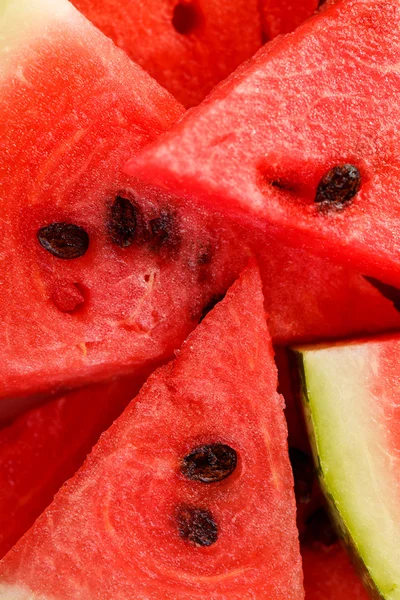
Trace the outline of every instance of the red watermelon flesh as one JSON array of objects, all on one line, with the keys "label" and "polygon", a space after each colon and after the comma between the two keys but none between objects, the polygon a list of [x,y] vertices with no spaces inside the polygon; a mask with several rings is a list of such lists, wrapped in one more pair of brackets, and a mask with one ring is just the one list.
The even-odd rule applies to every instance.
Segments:
[{"label": "red watermelon flesh", "polygon": [[262,27],[266,40],[271,40],[280,34],[288,33],[293,31],[306,19],[316,12],[320,3],[323,4],[318,0],[261,0],[260,5]]},{"label": "red watermelon flesh", "polygon": [[305,596],[306,600],[368,600],[369,597],[362,583],[361,579],[357,574],[346,552],[338,542],[332,546],[328,547],[321,546],[317,547],[311,547],[303,546],[301,550],[302,555],[304,578]]},{"label": "red watermelon flesh", "polygon": [[236,0],[232,2],[222,2],[218,0],[131,0],[123,2],[119,0],[73,0],[73,4],[102,31],[187,107],[198,105],[217,83],[228,76],[238,65],[252,56],[261,46],[261,26],[257,0]]},{"label": "red watermelon flesh", "polygon": [[247,214],[274,224],[279,235],[295,245],[303,245],[336,261],[348,263],[358,270],[394,285],[400,284],[400,213],[398,197],[400,191],[398,126],[400,75],[398,68],[400,53],[400,6],[397,0],[348,0],[329,3],[291,35],[268,44],[248,63],[239,69],[200,106],[185,117],[156,146],[144,151],[137,163],[132,161],[128,170],[172,190],[193,195],[203,202],[229,214]]},{"label": "red watermelon flesh", "polygon": [[32,525],[36,519],[51,502],[54,495],[65,481],[75,473],[100,435],[122,411],[138,391],[138,382],[136,377],[132,378],[126,377],[102,384],[96,384],[60,397],[42,406],[31,410],[18,418],[10,425],[0,430],[0,555],[1,558]]},{"label": "red watermelon flesh", "polygon": [[176,212],[167,196],[126,177],[120,170],[126,159],[168,127],[184,110],[174,99],[99,32],[66,0],[8,0],[0,17],[1,58],[0,95],[0,227],[0,267],[3,279],[0,283],[0,398],[12,398],[44,392],[51,388],[66,389],[152,364],[173,353],[195,326],[201,312],[214,294],[224,293],[247,259],[233,233],[220,240],[215,220],[194,209]]},{"label": "red watermelon flesh", "polygon": [[313,256],[304,249],[291,247],[280,241],[272,233],[257,235],[245,231],[242,237],[252,238],[249,242],[253,248],[259,263],[264,285],[265,306],[269,316],[269,329],[274,342],[282,345],[289,344],[293,341],[319,341],[323,339],[333,339],[400,328],[400,314],[391,301],[385,297],[363,277],[343,266],[334,264],[321,257]]},{"label": "red watermelon flesh", "polygon": [[[107,598],[186,598],[241,599],[260,598],[285,600],[303,598],[301,565],[295,520],[293,482],[287,453],[286,426],[283,416],[283,400],[276,392],[276,373],[271,345],[266,327],[260,279],[256,267],[248,268],[223,299],[189,337],[175,360],[152,375],[136,399],[101,439],[78,474],[61,490],[50,507],[0,564],[0,594],[9,598],[103,600]],[[207,450],[219,444],[232,454],[224,461],[209,462]],[[202,472],[202,463],[215,466]]]}]

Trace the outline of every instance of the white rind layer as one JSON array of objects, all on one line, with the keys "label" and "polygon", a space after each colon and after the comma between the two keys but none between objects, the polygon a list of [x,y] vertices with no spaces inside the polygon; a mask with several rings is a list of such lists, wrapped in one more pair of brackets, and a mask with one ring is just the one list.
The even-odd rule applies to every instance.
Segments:
[{"label": "white rind layer", "polygon": [[78,12],[68,0],[0,0],[0,78],[7,77],[12,60],[16,53],[26,51],[30,43],[37,38],[42,38],[47,27],[61,20],[63,21],[64,27],[67,20],[76,18]]},{"label": "white rind layer", "polygon": [[51,597],[42,595],[39,596],[35,594],[27,588],[16,585],[9,585],[0,583],[0,600],[55,600]]},{"label": "white rind layer", "polygon": [[385,398],[374,396],[374,385],[379,379],[379,364],[380,344],[370,342],[310,350],[298,350],[302,354],[307,395],[305,408],[325,491],[332,498],[343,525],[349,534],[356,551],[375,585],[384,598],[391,600],[400,600],[400,459],[394,452],[392,456],[386,443],[385,410]]}]

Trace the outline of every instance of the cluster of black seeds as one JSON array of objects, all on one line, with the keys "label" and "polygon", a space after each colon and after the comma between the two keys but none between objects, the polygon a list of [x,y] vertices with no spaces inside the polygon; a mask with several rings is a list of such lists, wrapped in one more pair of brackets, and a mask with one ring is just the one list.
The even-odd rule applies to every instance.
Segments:
[{"label": "cluster of black seeds", "polygon": [[[170,252],[178,249],[181,243],[181,233],[175,213],[164,207],[160,211],[159,216],[146,222],[138,206],[130,200],[118,195],[108,210],[106,222],[106,230],[113,244],[124,249],[130,247],[134,242],[141,245],[147,244],[154,253]],[[41,246],[57,258],[66,259],[73,259],[82,257],[89,248],[89,235],[84,228],[73,223],[65,222],[55,222],[41,228],[36,235]]]},{"label": "cluster of black seeds", "polygon": [[181,234],[176,214],[166,207],[161,208],[158,216],[147,221],[139,207],[136,203],[121,196],[117,196],[114,201],[109,210],[107,220],[107,229],[113,243],[121,248],[126,248],[132,245],[134,242],[139,245],[148,245],[151,251],[157,254],[161,254],[165,251],[170,252],[177,250],[181,243]]},{"label": "cluster of black seeds", "polygon": [[[181,474],[187,479],[207,484],[219,482],[230,476],[237,467],[237,452],[227,444],[217,443],[195,447],[182,459],[180,467]],[[208,509],[196,506],[182,505],[178,508],[176,518],[177,528],[180,536],[198,547],[210,546],[218,540],[218,527],[213,515]]]}]

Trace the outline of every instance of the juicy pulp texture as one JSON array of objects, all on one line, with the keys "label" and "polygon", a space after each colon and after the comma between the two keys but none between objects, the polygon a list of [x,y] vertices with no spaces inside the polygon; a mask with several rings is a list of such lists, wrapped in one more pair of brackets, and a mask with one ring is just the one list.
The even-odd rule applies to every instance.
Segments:
[{"label": "juicy pulp texture", "polygon": [[[296,600],[304,597],[293,491],[293,481],[287,451],[287,432],[283,412],[283,398],[276,393],[277,381],[272,349],[265,321],[260,279],[256,267],[248,268],[223,299],[189,337],[173,361],[150,376],[137,398],[101,439],[84,465],[26,535],[0,563],[0,594],[8,598],[17,590],[26,590],[20,597],[91,600],[161,597],[166,599],[185,598]],[[181,461],[193,448],[217,442],[229,445],[238,455],[237,467],[228,478],[211,485],[187,479],[181,474]],[[211,512],[218,528],[218,540],[208,546],[196,547],[178,533],[177,509],[183,506],[197,507]]]},{"label": "juicy pulp texture", "polygon": [[124,2],[117,0],[73,0],[74,5],[133,59],[187,107],[199,104],[215,85],[225,78],[240,64],[251,57],[261,46],[261,27],[257,0],[236,0],[228,3],[217,0],[131,0]]},{"label": "juicy pulp texture", "polygon": [[4,556],[17,541],[33,524],[36,519],[50,503],[61,485],[78,470],[87,455],[102,433],[122,411],[138,391],[138,381],[128,377],[102,384],[96,384],[57,398],[44,405],[29,411],[18,418],[10,425],[0,430],[0,557]]},{"label": "juicy pulp texture", "polygon": [[[128,178],[120,169],[129,157],[165,129],[184,111],[176,101],[87,21],[67,0],[7,0],[0,15],[0,37],[6,41],[0,47],[1,62],[6,56],[6,67],[0,74],[0,240],[0,322],[0,398],[12,398],[46,392],[51,388],[66,389],[129,371],[170,357],[196,324],[203,309],[214,295],[225,292],[247,260],[234,237],[219,239],[216,220],[190,207],[182,214],[175,211],[168,196]],[[83,256],[67,260],[54,255],[39,243],[38,232],[52,224],[69,223],[82,228],[89,235],[89,247]],[[123,247],[114,242],[110,225],[111,211],[119,195],[130,201],[137,219],[130,245]]]},{"label": "juicy pulp texture", "polygon": [[383,598],[393,600],[400,598],[400,553],[398,544],[400,525],[398,506],[399,500],[399,476],[400,424],[399,401],[400,377],[400,339],[396,337],[329,347],[304,348],[297,350],[304,379],[303,388],[304,403],[322,485],[342,529],[363,564],[372,584],[380,593]]},{"label": "juicy pulp texture", "polygon": [[[161,140],[130,162],[127,170],[181,195],[188,195],[238,218],[244,213],[252,215],[254,222],[264,220],[275,225],[278,235],[297,246],[305,246],[335,261],[352,264],[357,270],[396,285],[400,285],[400,210],[398,200],[400,185],[398,125],[400,78],[398,66],[400,53],[400,6],[397,0],[347,0],[328,4],[292,34],[269,43],[211,94],[206,102],[189,113]],[[361,175],[360,191],[346,204],[315,202],[320,181],[334,167],[347,164],[356,167]]]}]

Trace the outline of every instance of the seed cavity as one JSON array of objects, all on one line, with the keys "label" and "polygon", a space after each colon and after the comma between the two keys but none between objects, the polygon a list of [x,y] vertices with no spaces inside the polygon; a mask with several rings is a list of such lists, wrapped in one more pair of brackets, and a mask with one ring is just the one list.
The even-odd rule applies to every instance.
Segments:
[{"label": "seed cavity", "polygon": [[301,542],[310,545],[312,545],[316,543],[321,544],[327,547],[334,545],[338,541],[338,537],[331,520],[325,508],[320,507],[306,520],[306,529],[301,538]]},{"label": "seed cavity", "polygon": [[207,547],[212,545],[218,540],[218,528],[212,514],[209,510],[192,506],[184,505],[179,508],[176,516],[178,530],[180,537],[188,541],[196,547]]},{"label": "seed cavity", "polygon": [[127,199],[120,196],[117,196],[110,208],[107,224],[107,228],[113,243],[122,248],[126,248],[130,246],[135,239],[138,218],[137,214],[137,210],[133,203]]},{"label": "seed cavity", "polygon": [[315,200],[322,212],[336,211],[341,210],[350,204],[355,195],[357,194],[361,186],[361,175],[358,168],[350,164],[343,164],[334,167],[326,173],[319,183],[316,194]]},{"label": "seed cavity", "polygon": [[172,24],[177,33],[183,35],[187,35],[193,32],[199,25],[201,20],[201,16],[197,7],[193,3],[183,2],[179,2],[174,8],[172,20]]},{"label": "seed cavity", "polygon": [[294,489],[297,502],[304,504],[310,500],[312,492],[315,475],[315,471],[311,457],[299,449],[292,447],[289,450],[289,456],[293,472],[294,482]]},{"label": "seed cavity", "polygon": [[374,287],[387,299],[392,302],[395,309],[400,313],[400,290],[395,287],[385,283],[373,277],[367,276],[363,277]]},{"label": "seed cavity", "polygon": [[190,453],[183,458],[181,465],[181,473],[188,479],[205,483],[210,483],[222,481],[233,473],[237,465],[237,454],[235,450],[226,444],[218,443],[205,445],[194,448]]},{"label": "seed cavity", "polygon": [[66,259],[73,259],[82,257],[88,249],[89,245],[89,237],[86,231],[81,227],[72,223],[60,222],[56,222],[42,228],[38,231],[37,236],[39,242],[41,246],[57,258]]},{"label": "seed cavity", "polygon": [[54,304],[59,311],[65,313],[73,313],[82,307],[85,302],[85,297],[83,292],[83,288],[80,284],[66,281],[58,283],[54,290],[51,298]]}]

